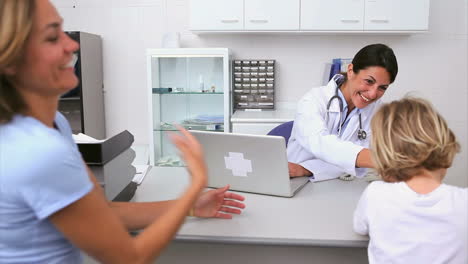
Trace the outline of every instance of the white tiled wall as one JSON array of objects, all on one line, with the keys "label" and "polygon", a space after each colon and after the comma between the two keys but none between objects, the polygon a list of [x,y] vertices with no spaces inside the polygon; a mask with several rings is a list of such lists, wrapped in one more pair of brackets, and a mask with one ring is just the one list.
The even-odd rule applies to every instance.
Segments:
[{"label": "white tiled wall", "polygon": [[429,33],[412,35],[338,35],[258,34],[195,35],[188,31],[189,0],[53,0],[65,20],[65,30],[78,30],[98,34],[103,37],[106,124],[108,136],[127,129],[135,135],[136,142],[142,144],[148,141],[147,117],[148,109],[145,89],[146,83],[145,48],[160,48],[162,36],[165,32],[181,32],[181,47],[225,47],[230,48],[234,57],[249,59],[277,59],[277,100],[286,103],[296,102],[307,90],[321,84],[325,63],[336,57],[352,57],[363,45],[379,42],[387,44],[395,50],[399,64],[399,74],[384,99],[389,100],[396,99],[411,91],[432,101],[447,120],[461,142],[462,152],[457,156],[454,166],[449,172],[447,182],[468,187],[468,143],[468,103],[467,0],[440,1],[442,0],[431,0]]}]

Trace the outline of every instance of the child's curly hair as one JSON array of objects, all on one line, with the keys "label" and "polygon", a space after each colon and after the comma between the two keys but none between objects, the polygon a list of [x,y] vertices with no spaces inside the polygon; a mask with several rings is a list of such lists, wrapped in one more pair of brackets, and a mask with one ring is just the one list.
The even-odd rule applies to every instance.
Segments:
[{"label": "child's curly hair", "polygon": [[376,169],[384,181],[391,182],[406,181],[415,175],[422,169],[433,170],[450,167],[456,153],[460,151],[460,146],[456,140],[454,133],[449,129],[446,122],[437,112],[427,100],[408,97],[406,98],[382,105],[371,121],[372,137],[371,142],[372,156]]}]

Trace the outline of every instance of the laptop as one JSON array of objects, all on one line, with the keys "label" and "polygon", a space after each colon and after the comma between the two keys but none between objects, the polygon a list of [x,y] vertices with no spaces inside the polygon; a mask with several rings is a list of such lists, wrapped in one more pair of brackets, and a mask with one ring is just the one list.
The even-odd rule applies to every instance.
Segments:
[{"label": "laptop", "polygon": [[292,197],[309,181],[307,177],[300,177],[290,178],[288,171],[288,163],[286,153],[286,148],[285,139],[280,136],[272,136],[239,134],[216,132],[190,131],[202,145],[208,170],[208,187],[222,187],[229,183],[231,190],[286,197]]}]

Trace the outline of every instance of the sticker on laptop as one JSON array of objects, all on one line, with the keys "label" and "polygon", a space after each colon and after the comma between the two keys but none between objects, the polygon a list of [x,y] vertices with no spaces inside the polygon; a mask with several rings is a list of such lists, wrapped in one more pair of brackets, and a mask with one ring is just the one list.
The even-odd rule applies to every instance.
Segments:
[{"label": "sticker on laptop", "polygon": [[251,160],[245,159],[243,153],[231,152],[229,152],[229,157],[225,157],[224,156],[226,169],[231,170],[234,176],[245,177],[247,177],[247,173],[252,171],[252,165]]}]

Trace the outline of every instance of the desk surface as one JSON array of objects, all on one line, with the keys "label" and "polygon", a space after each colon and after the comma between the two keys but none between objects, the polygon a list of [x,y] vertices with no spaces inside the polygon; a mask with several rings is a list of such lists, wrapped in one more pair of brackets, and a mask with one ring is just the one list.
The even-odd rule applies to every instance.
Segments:
[{"label": "desk surface", "polygon": [[[286,198],[246,193],[239,193],[245,196],[246,207],[241,215],[235,215],[232,220],[192,218],[188,218],[176,236],[177,241],[186,241],[273,245],[323,246],[342,247],[367,247],[368,237],[355,234],[352,229],[352,215],[360,195],[367,185],[367,181],[361,180],[347,181],[332,180],[318,183],[309,183],[292,198]],[[184,168],[153,167],[136,193],[134,199],[138,202],[174,199],[180,195],[188,184],[189,178]]]}]

